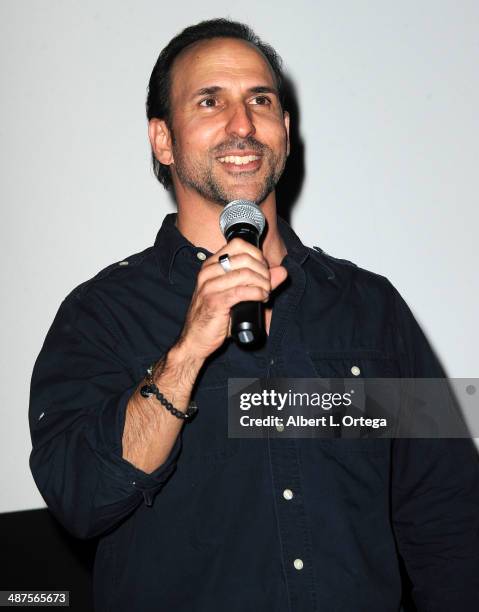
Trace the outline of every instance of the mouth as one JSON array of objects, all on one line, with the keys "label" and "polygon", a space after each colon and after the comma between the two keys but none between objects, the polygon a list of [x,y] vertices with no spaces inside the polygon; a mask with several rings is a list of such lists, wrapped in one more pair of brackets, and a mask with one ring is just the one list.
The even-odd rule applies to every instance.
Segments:
[{"label": "mouth", "polygon": [[225,155],[227,156],[216,158],[226,170],[230,172],[236,173],[250,171],[254,171],[260,168],[262,161],[261,155],[250,154],[246,155]]}]

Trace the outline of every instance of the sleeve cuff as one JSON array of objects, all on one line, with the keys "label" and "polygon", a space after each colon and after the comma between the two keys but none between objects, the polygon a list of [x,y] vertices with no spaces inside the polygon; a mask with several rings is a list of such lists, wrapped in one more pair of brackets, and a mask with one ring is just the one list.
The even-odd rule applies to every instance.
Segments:
[{"label": "sleeve cuff", "polygon": [[161,489],[175,469],[177,460],[182,448],[182,437],[183,429],[181,429],[169,454],[164,463],[159,466],[156,470],[148,474],[135,466],[122,457],[122,440],[127,406],[130,398],[137,387],[136,383],[123,392],[120,397],[113,398],[104,408],[99,418],[100,439],[99,441],[109,459],[115,464],[115,473],[125,482],[129,482],[132,487],[142,493],[147,506],[151,506],[155,495]]}]

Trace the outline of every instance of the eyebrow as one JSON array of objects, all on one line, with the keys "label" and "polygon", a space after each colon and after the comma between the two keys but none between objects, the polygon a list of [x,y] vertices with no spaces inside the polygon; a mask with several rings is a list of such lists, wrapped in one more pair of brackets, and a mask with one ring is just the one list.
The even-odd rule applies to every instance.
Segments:
[{"label": "eyebrow", "polygon": [[[254,93],[258,94],[265,93],[270,93],[275,95],[279,98],[278,90],[274,87],[263,85],[257,85],[249,88],[247,91],[249,93]],[[225,90],[220,86],[211,86],[209,87],[205,87],[198,90],[193,94],[192,98],[207,95],[212,95]]]}]

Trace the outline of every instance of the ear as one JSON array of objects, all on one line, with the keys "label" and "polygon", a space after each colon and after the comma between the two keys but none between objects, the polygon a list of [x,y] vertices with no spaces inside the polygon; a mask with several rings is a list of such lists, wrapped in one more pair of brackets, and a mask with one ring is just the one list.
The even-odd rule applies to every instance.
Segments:
[{"label": "ear", "polygon": [[290,152],[290,116],[288,111],[283,111],[283,119],[287,135],[287,156],[289,156]]},{"label": "ear", "polygon": [[150,143],[155,156],[159,162],[165,165],[170,165],[174,163],[173,153],[172,150],[171,133],[166,123],[163,119],[153,118],[149,122],[148,131]]}]

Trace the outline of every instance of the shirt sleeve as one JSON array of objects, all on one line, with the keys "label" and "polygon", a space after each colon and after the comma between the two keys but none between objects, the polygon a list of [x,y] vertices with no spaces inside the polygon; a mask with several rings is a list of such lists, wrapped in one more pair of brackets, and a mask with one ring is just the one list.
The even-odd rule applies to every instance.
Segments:
[{"label": "shirt sleeve", "polygon": [[147,474],[122,458],[122,439],[127,403],[140,381],[134,379],[134,372],[122,361],[119,338],[113,333],[106,307],[99,300],[95,302],[90,295],[73,292],[62,303],[50,328],[33,369],[30,391],[29,421],[32,444],[30,467],[37,486],[50,510],[65,528],[77,537],[88,538],[104,534],[114,528],[143,502],[151,507],[153,497],[164,485],[175,469],[182,442],[181,431],[166,461],[153,472]]},{"label": "shirt sleeve", "polygon": [[[412,596],[419,612],[449,612],[453,610],[471,612],[479,610],[479,457],[472,438],[439,438],[433,439],[405,438],[393,440],[392,461],[392,519],[399,552],[404,561],[412,586]],[[445,373],[407,304],[391,284],[394,306],[397,350],[402,378],[446,378]]]}]

